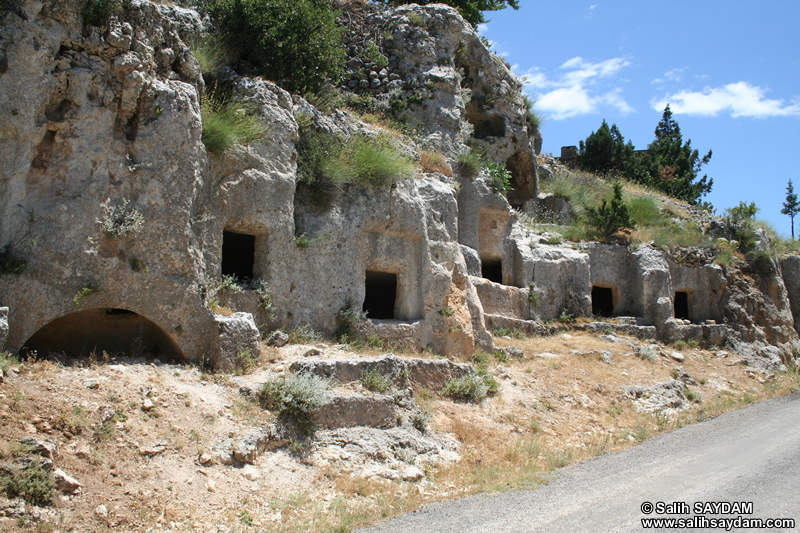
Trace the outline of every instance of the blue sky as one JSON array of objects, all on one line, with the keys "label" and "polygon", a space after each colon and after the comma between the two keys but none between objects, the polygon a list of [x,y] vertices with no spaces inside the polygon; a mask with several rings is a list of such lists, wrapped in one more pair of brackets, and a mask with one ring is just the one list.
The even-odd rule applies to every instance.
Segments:
[{"label": "blue sky", "polygon": [[559,155],[561,146],[575,145],[599,127],[603,119],[618,126],[624,137],[643,149],[651,141],[667,101],[684,136],[703,156],[710,148],[714,154],[704,170],[714,181],[712,192],[705,198],[714,205],[718,214],[742,201],[754,202],[761,208],[758,217],[771,222],[781,234],[789,235],[789,217],[779,214],[789,178],[800,191],[800,0],[763,0],[757,3],[740,1],[674,0],[668,3],[644,1],[547,1],[521,0],[519,9],[485,13],[490,22],[478,29],[526,82],[524,91],[537,101],[536,108],[545,118],[543,151]]}]

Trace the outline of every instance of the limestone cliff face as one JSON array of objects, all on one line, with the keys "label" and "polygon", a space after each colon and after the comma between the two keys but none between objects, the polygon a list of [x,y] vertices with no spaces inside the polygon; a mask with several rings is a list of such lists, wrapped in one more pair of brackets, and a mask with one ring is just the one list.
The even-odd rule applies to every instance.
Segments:
[{"label": "limestone cliff face", "polygon": [[[83,0],[19,0],[5,13],[0,32],[0,153],[0,305],[9,307],[6,347],[89,353],[95,349],[169,355],[230,369],[241,351],[259,352],[259,330],[306,327],[329,334],[338,328],[337,314],[348,307],[369,308],[371,317],[352,325],[356,335],[376,335],[419,348],[430,347],[449,356],[469,357],[476,347],[492,348],[490,329],[503,326],[535,331],[539,321],[565,313],[582,316],[600,313],[634,316],[629,328],[664,339],[697,338],[709,344],[744,343],[755,346],[754,355],[775,363],[791,357],[791,343],[796,341],[788,295],[777,265],[758,287],[707,262],[690,267],[647,245],[637,249],[591,244],[578,247],[551,245],[521,225],[513,208],[532,209],[538,195],[537,166],[519,83],[453,9],[438,5],[369,12],[363,20],[380,28],[387,65],[378,70],[364,62],[354,33],[348,39],[351,75],[344,88],[383,99],[405,98],[418,136],[396,138],[398,149],[417,158],[421,150],[439,150],[452,162],[472,144],[512,171],[512,188],[507,198],[493,191],[485,174],[474,178],[429,173],[381,187],[349,187],[324,210],[304,202],[297,185],[298,116],[317,128],[344,137],[379,134],[377,128],[342,110],[326,114],[268,81],[239,76],[228,68],[221,71],[234,99],[243,101],[267,124],[268,135],[250,146],[237,146],[221,155],[210,154],[203,143],[200,109],[204,83],[198,65],[186,43],[201,30],[201,18],[193,11],[133,0],[103,28],[83,26]],[[224,274],[252,280],[242,291],[219,290]]]},{"label": "limestone cliff face", "polygon": [[[198,96],[202,81],[197,64],[181,36],[198,29],[200,20],[195,12],[135,1],[103,31],[82,25],[82,0],[51,2],[14,2],[15,10],[4,14],[0,45],[7,69],[0,75],[0,125],[2,178],[0,182],[0,241],[26,263],[20,273],[1,276],[0,293],[10,307],[8,348],[16,350],[44,325],[81,308],[127,309],[154,321],[183,352],[198,353],[210,342],[212,313],[203,311],[197,280],[202,276],[202,255],[192,219],[209,162],[202,143]],[[145,218],[141,230],[132,236],[109,237],[100,228],[108,207],[122,206],[126,200]]]}]

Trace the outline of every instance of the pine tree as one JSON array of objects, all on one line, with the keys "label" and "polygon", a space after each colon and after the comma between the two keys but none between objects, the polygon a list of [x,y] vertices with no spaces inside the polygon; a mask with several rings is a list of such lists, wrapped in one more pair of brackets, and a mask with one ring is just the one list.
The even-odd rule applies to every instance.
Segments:
[{"label": "pine tree", "polygon": [[596,239],[600,242],[607,242],[616,234],[621,231],[625,234],[630,234],[631,230],[635,229],[635,223],[631,220],[627,205],[623,202],[622,193],[622,185],[616,182],[613,187],[613,196],[610,203],[603,199],[599,208],[588,208],[586,213],[587,221],[592,227],[594,231]]},{"label": "pine tree", "polygon": [[798,201],[798,196],[794,191],[793,184],[790,178],[787,186],[786,199],[783,204],[783,208],[780,213],[790,216],[791,224],[791,237],[794,241],[794,217],[800,210],[800,201]]},{"label": "pine tree", "polygon": [[667,105],[655,131],[655,140],[648,145],[648,152],[645,158],[651,184],[664,191],[674,197],[694,204],[711,190],[714,181],[705,175],[695,182],[702,167],[708,163],[712,154],[711,150],[701,158],[698,151],[691,148],[691,140],[683,142],[680,128],[677,122],[673,120],[669,105]]},{"label": "pine tree", "polygon": [[610,128],[604,119],[599,129],[591,133],[585,141],[580,141],[579,148],[578,163],[583,170],[605,174],[614,171],[620,173],[624,172],[633,150],[632,143],[625,144],[624,138],[615,123]]}]

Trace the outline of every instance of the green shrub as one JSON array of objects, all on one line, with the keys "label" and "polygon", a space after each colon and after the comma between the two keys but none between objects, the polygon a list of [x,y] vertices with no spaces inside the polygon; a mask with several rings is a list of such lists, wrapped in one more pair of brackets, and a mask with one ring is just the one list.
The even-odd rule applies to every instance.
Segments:
[{"label": "green shrub", "polygon": [[219,280],[207,279],[203,281],[203,288],[205,295],[206,306],[212,309],[220,305],[219,297],[227,292],[242,292],[244,289],[235,276],[231,275],[223,275]]},{"label": "green shrub", "polygon": [[309,326],[304,325],[288,331],[289,342],[293,344],[304,344],[317,342],[322,339],[321,335]]},{"label": "green shrub", "polygon": [[526,336],[519,330],[514,328],[498,328],[494,330],[493,329],[492,334],[497,337],[510,337],[516,339],[522,339]]},{"label": "green shrub", "polygon": [[751,250],[746,254],[746,258],[750,271],[757,276],[768,276],[775,269],[772,259],[770,251],[760,250]]},{"label": "green shrub", "polygon": [[424,27],[424,21],[423,17],[419,14],[415,12],[408,12],[407,15],[408,21],[411,26],[418,27]]},{"label": "green shrub", "polygon": [[537,307],[540,303],[539,289],[537,287],[535,282],[531,282],[528,287],[529,289],[528,301],[533,307]]},{"label": "green shrub", "polygon": [[499,164],[491,162],[487,162],[487,166],[491,181],[491,186],[494,192],[506,196],[508,192],[512,187],[511,182],[512,176],[510,172],[504,164]]},{"label": "green shrub", "polygon": [[51,473],[43,468],[35,459],[28,467],[20,469],[0,469],[0,491],[5,492],[9,499],[22,498],[30,504],[37,505],[47,504],[51,502],[55,494],[55,482]]},{"label": "green shrub", "polygon": [[374,63],[379,67],[384,67],[388,65],[389,61],[387,57],[383,54],[377,44],[371,41],[367,45],[367,49],[366,54],[368,59]]},{"label": "green shrub", "polygon": [[342,39],[344,29],[336,24],[337,13],[329,0],[294,0],[290,2],[283,0],[209,0],[208,7],[211,13],[216,19],[225,38],[240,51],[242,60],[255,67],[257,73],[272,80],[291,92],[298,94],[316,91],[329,81],[337,82],[343,74],[346,55]]},{"label": "green shrub", "polygon": [[723,238],[719,238],[713,243],[712,247],[715,251],[715,255],[714,262],[723,266],[728,266],[734,257],[734,253],[737,247],[736,241],[729,241]]},{"label": "green shrub", "polygon": [[202,127],[201,139],[209,152],[219,155],[235,145],[248,145],[267,136],[266,126],[259,117],[249,113],[247,107],[242,102],[230,101],[224,101],[213,94],[203,102],[201,109]]},{"label": "green shrub", "polygon": [[100,27],[108,24],[110,17],[121,8],[121,2],[118,0],[88,0],[84,13],[84,23],[88,25]]},{"label": "green shrub", "polygon": [[636,353],[638,357],[644,360],[648,361],[652,361],[656,359],[656,354],[654,350],[648,346],[640,346],[636,348]]},{"label": "green shrub", "polygon": [[313,242],[313,238],[309,236],[304,233],[295,237],[295,246],[299,248],[306,248],[310,246]]},{"label": "green shrub", "polygon": [[613,190],[613,197],[610,203],[603,199],[600,207],[596,209],[592,208],[587,208],[587,215],[588,223],[593,227],[596,238],[600,242],[607,242],[611,237],[620,232],[630,234],[630,230],[635,228],[635,224],[630,219],[628,209],[622,200],[622,188],[620,183],[615,183]]},{"label": "green shrub", "polygon": [[468,374],[461,377],[448,380],[444,385],[441,391],[441,395],[460,401],[480,402],[489,395],[496,394],[499,390],[499,385],[493,376],[485,369],[481,369],[475,374]]},{"label": "green shrub", "polygon": [[344,306],[336,313],[336,323],[338,327],[351,327],[366,320],[367,316],[366,312],[352,300],[348,299]]},{"label": "green shrub", "polygon": [[759,210],[755,203],[747,204],[741,201],[737,207],[726,209],[725,220],[730,230],[734,233],[735,237],[738,242],[738,247],[741,252],[746,253],[754,247],[757,239],[755,217]]},{"label": "green shrub", "polygon": [[526,119],[528,132],[529,136],[534,137],[538,135],[543,121],[543,117],[539,112],[534,109],[536,102],[528,97],[523,95],[523,99],[526,109]]},{"label": "green shrub", "polygon": [[129,206],[130,201],[125,199],[121,205],[114,206],[107,204],[103,206],[104,212],[104,217],[101,223],[102,230],[107,236],[114,237],[121,237],[138,232],[144,226],[144,217],[138,209]]},{"label": "green shrub", "polygon": [[300,429],[308,433],[313,432],[314,428],[313,415],[317,409],[330,402],[329,381],[310,374],[292,374],[291,376],[274,378],[264,384],[258,395],[259,404],[264,408],[278,413],[279,415],[293,420]]},{"label": "green shrub", "polygon": [[247,349],[239,351],[234,362],[234,373],[237,375],[244,375],[250,373],[258,364],[258,359],[253,354],[251,349],[247,347]]},{"label": "green shrub", "polygon": [[381,373],[377,368],[371,368],[373,369],[363,371],[360,376],[360,382],[369,390],[383,394],[387,392],[392,387],[392,381]]}]

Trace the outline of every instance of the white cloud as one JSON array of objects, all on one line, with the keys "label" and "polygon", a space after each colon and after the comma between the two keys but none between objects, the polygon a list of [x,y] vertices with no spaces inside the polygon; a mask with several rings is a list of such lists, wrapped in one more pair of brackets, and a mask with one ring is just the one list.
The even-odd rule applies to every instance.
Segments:
[{"label": "white cloud", "polygon": [[763,118],[781,116],[800,116],[800,102],[788,104],[781,100],[766,98],[766,90],[760,87],[751,85],[746,82],[737,82],[714,88],[707,87],[701,91],[682,91],[665,97],[661,99],[655,99],[650,103],[654,109],[660,111],[669,103],[673,112],[680,114],[708,116],[716,116],[722,113],[729,113],[734,118],[745,117]]},{"label": "white cloud", "polygon": [[578,56],[567,60],[558,69],[564,72],[554,79],[550,79],[536,67],[523,74],[522,78],[530,93],[534,93],[537,109],[557,120],[596,112],[600,106],[611,107],[625,114],[632,112],[633,108],[626,102],[619,87],[608,90],[600,87],[599,81],[612,79],[620,70],[630,65],[629,61],[623,58],[614,58],[596,63],[589,62]]},{"label": "white cloud", "polygon": [[589,6],[589,10],[595,10],[597,7],[597,5],[595,4]]},{"label": "white cloud", "polygon": [[651,83],[654,84],[662,85],[668,82],[680,83],[683,79],[683,74],[687,69],[687,67],[681,67],[672,69],[664,73],[663,78],[657,78],[653,79]]},{"label": "white cloud", "polygon": [[683,72],[687,70],[686,66],[681,68],[675,68],[668,71],[663,75],[668,81],[678,82],[682,81],[683,77]]}]

